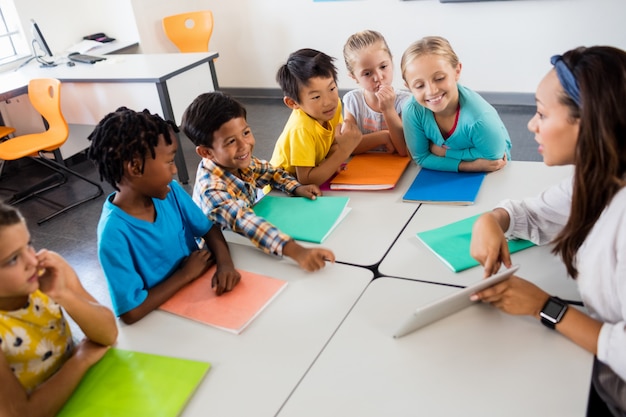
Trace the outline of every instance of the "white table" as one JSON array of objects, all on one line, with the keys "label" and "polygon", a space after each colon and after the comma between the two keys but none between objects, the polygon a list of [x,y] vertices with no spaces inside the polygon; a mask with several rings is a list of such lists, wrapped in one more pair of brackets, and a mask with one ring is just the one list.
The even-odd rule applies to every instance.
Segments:
[{"label": "white table", "polygon": [[[219,89],[213,60],[218,57],[217,51],[207,53],[135,54],[106,55],[106,60],[91,64],[78,63],[74,66],[58,65],[54,67],[41,68],[34,62],[16,72],[0,75],[0,88],[5,95],[24,93],[29,80],[33,78],[50,77],[59,79],[62,83],[61,97],[63,114],[68,122],[73,125],[75,130],[83,135],[85,131],[89,131],[107,114],[123,106],[139,111],[147,109],[179,124],[184,110],[199,94]],[[176,153],[176,162],[180,181],[187,184],[189,177],[182,150]],[[87,147],[89,143],[83,136],[83,140],[78,146]]]},{"label": "white table", "polygon": [[[488,174],[484,180],[474,205],[466,206],[452,206],[428,204],[422,204],[417,212],[379,266],[379,271],[383,275],[454,285],[465,286],[482,278],[483,270],[480,266],[457,273],[453,272],[416,237],[416,233],[445,225],[493,209],[499,201],[509,198],[518,199],[536,195],[546,188],[569,176],[573,171],[573,166],[557,167],[549,167],[541,162],[512,161],[502,170]],[[565,268],[560,259],[550,252],[551,246],[530,248],[512,255],[513,263],[521,265],[518,275],[530,280],[548,292],[569,300],[581,300],[575,281],[568,278]]]},{"label": "white table", "polygon": [[[325,196],[346,196],[350,198],[348,206],[352,209],[336,228],[322,244],[299,242],[304,246],[310,247],[319,246],[330,249],[334,252],[337,261],[348,264],[366,267],[375,267],[383,258],[385,254],[404,227],[417,210],[418,205],[402,202],[402,197],[417,174],[419,167],[412,161],[394,189],[373,191],[323,191]],[[229,242],[252,245],[247,239],[232,232],[225,230],[224,235]]]},{"label": "white table", "polygon": [[373,277],[372,272],[363,268],[334,264],[314,273],[304,272],[293,262],[272,257],[250,247],[230,244],[235,264],[238,268],[287,280],[289,284],[241,334],[237,335],[161,311],[155,311],[131,326],[121,325],[118,344],[120,348],[211,362],[212,367],[200,385],[183,413],[181,417],[208,416],[273,416],[316,358]]},{"label": "white table", "polygon": [[393,278],[378,278],[372,282],[279,413],[277,417],[348,416],[370,417],[437,416],[524,417],[585,416],[593,356],[559,334],[544,327],[537,321],[527,317],[509,316],[488,305],[477,304],[399,339],[390,336],[414,308],[456,290],[451,287]]}]

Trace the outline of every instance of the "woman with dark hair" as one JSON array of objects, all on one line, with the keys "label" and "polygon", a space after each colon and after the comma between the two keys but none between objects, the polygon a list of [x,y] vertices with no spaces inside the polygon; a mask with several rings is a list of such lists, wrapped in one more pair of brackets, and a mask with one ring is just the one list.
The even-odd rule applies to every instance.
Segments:
[{"label": "woman with dark hair", "polygon": [[473,299],[490,303],[509,314],[530,315],[559,332],[596,356],[593,374],[592,399],[597,393],[614,415],[626,416],[626,98],[626,52],[610,46],[581,47],[552,58],[553,69],[540,82],[536,92],[537,112],[527,125],[539,144],[538,149],[547,165],[575,164],[573,177],[545,191],[537,197],[516,201],[504,201],[494,210],[481,216],[474,226],[470,253],[484,266],[486,277],[494,273],[503,265],[511,266],[511,259],[506,242],[507,237],[528,239],[537,244],[554,244],[553,252],[561,256],[569,275],[576,280],[588,314],[572,307],[522,278],[515,277],[474,295]]}]

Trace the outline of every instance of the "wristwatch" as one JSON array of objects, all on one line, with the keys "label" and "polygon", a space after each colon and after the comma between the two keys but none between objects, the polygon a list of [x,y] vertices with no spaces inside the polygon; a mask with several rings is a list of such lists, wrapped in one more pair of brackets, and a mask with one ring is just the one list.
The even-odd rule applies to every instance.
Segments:
[{"label": "wristwatch", "polygon": [[547,327],[554,330],[557,323],[559,323],[565,314],[568,308],[568,304],[559,298],[551,296],[544,305],[540,312],[541,322]]}]

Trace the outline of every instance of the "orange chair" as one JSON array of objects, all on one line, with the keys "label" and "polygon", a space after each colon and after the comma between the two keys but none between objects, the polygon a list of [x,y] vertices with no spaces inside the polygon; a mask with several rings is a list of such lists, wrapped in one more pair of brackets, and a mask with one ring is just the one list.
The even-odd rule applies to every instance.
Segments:
[{"label": "orange chair", "polygon": [[209,10],[205,10],[168,16],[162,19],[162,25],[166,35],[176,46],[182,52],[209,52],[209,42],[212,34],[214,21],[212,12]]},{"label": "orange chair", "polygon": [[0,140],[5,138],[11,135],[15,132],[15,128],[7,126],[0,126]]},{"label": "orange chair", "polygon": [[[60,186],[66,182],[69,174],[93,185],[96,189],[96,193],[71,204],[64,206],[55,202],[61,208],[37,222],[40,224],[83,203],[96,198],[103,194],[103,189],[99,184],[70,169],[63,163],[59,149],[69,137],[69,127],[61,111],[60,90],[61,83],[57,79],[43,78],[41,79],[32,79],[28,86],[28,95],[30,102],[45,120],[48,127],[45,132],[17,136],[0,143],[0,159],[9,161],[29,157],[54,171],[59,180],[51,184],[38,184],[16,194],[6,203],[11,204],[17,204],[31,197],[40,197],[41,193]],[[45,153],[54,153],[55,159],[48,157]]]}]

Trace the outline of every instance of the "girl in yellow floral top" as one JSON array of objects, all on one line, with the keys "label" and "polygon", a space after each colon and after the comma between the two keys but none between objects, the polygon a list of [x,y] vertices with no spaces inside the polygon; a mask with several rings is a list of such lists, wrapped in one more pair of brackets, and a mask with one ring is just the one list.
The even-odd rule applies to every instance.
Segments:
[{"label": "girl in yellow floral top", "polygon": [[[59,411],[70,396],[88,369],[100,359],[117,338],[117,328],[114,316],[109,309],[99,304],[82,286],[75,272],[59,254],[45,250],[35,251],[30,242],[30,235],[23,218],[15,208],[0,203],[0,416],[53,416]],[[64,311],[72,318],[87,337],[75,347],[69,327],[64,317]]]}]

